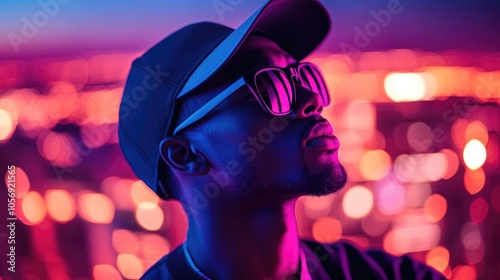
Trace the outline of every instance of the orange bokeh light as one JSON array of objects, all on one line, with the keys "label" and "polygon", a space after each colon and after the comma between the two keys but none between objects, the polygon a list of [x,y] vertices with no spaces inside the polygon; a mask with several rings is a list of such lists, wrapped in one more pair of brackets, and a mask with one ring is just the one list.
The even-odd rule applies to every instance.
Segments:
[{"label": "orange bokeh light", "polygon": [[63,223],[65,223],[73,219],[76,215],[76,205],[73,197],[68,191],[64,190],[47,190],[45,193],[45,200],[47,207],[48,213],[53,220]]},{"label": "orange bokeh light", "polygon": [[113,202],[105,195],[98,193],[84,192],[79,195],[78,200],[78,212],[81,217],[86,220],[93,223],[102,224],[109,224],[113,220],[115,212],[115,208]]},{"label": "orange bokeh light", "polygon": [[98,264],[93,267],[93,276],[94,280],[115,280],[122,279],[122,278],[119,272],[116,268],[111,265],[107,264]]},{"label": "orange bokeh light", "polygon": [[138,237],[132,232],[128,230],[124,229],[115,229],[112,234],[112,244],[114,248],[117,253],[132,254],[137,254],[139,251],[139,244]]},{"label": "orange bokeh light", "polygon": [[156,204],[152,202],[143,202],[139,204],[136,210],[135,215],[136,220],[142,228],[147,230],[154,231],[160,229],[163,224],[164,220],[164,215],[162,209]]},{"label": "orange bokeh light", "polygon": [[424,204],[423,209],[424,214],[427,219],[431,222],[437,222],[441,220],[444,216],[446,214],[447,208],[447,203],[446,199],[442,196],[438,194],[434,194],[427,198],[427,199]]},{"label": "orange bokeh light", "polygon": [[1,108],[0,109],[0,142],[6,141],[7,140],[11,137],[15,130],[17,124],[15,122],[11,115],[8,111]]},{"label": "orange bokeh light", "polygon": [[464,148],[466,143],[467,143],[465,136],[466,129],[469,123],[469,121],[464,119],[457,119],[453,124],[451,130],[452,139],[454,143],[457,148],[462,149]]},{"label": "orange bokeh light", "polygon": [[359,168],[362,175],[365,179],[370,180],[379,180],[386,176],[390,169],[391,165],[391,159],[389,155],[385,151],[381,150],[374,150],[370,151],[366,151],[361,157],[359,163]]},{"label": "orange bokeh light", "polygon": [[488,142],[488,130],[484,124],[482,122],[478,121],[473,121],[467,125],[465,132],[465,137],[466,141],[471,141],[469,140],[475,139],[479,140],[482,144],[486,146]]},{"label": "orange bokeh light", "polygon": [[447,167],[446,171],[443,177],[443,179],[449,179],[455,175],[458,170],[460,164],[458,155],[453,151],[449,149],[444,149],[439,152],[445,156],[446,156],[448,164]]},{"label": "orange bokeh light", "polygon": [[472,170],[466,169],[464,175],[464,185],[467,191],[472,195],[477,193],[481,191],[484,186],[486,179],[485,173],[482,168],[478,168],[480,169]]},{"label": "orange bokeh light", "polygon": [[117,261],[116,261],[119,272],[125,277],[129,279],[137,279],[141,277],[144,272],[144,268],[143,264],[140,259],[136,256],[131,254],[119,254],[117,257]]},{"label": "orange bokeh light", "polygon": [[26,220],[29,224],[27,225],[36,225],[40,223],[45,219],[47,211],[41,194],[35,191],[29,191],[26,195],[22,200],[22,212]]},{"label": "orange bokeh light", "polygon": [[320,242],[329,243],[334,242],[339,240],[342,234],[342,224],[336,219],[332,217],[325,217],[315,221],[312,227],[312,232],[314,239]]},{"label": "orange bokeh light", "polygon": [[443,246],[439,246],[429,251],[426,256],[426,264],[432,267],[441,272],[444,272],[446,268],[447,268],[449,263],[450,255],[449,251],[444,247]]},{"label": "orange bokeh light", "polygon": [[368,189],[362,186],[354,186],[347,191],[344,196],[342,204],[343,209],[345,213],[348,217],[355,218],[361,218],[365,216],[372,210],[373,204],[373,200],[374,200],[372,192]]},{"label": "orange bokeh light", "polygon": [[151,202],[155,204],[158,204],[160,200],[158,196],[148,187],[140,180],[136,180],[132,185],[130,191],[130,195],[133,201],[137,206],[144,202]]},{"label": "orange bokeh light", "polygon": [[451,280],[475,280],[477,276],[476,268],[474,266],[464,265],[459,265],[452,270],[452,275]]}]

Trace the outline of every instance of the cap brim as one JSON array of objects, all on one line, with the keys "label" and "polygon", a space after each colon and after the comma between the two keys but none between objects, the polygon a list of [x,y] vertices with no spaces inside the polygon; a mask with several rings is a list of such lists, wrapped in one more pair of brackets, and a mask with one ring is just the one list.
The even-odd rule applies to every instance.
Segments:
[{"label": "cap brim", "polygon": [[330,19],[328,13],[321,3],[315,0],[275,0],[267,3],[224,39],[194,70],[187,80],[177,96],[177,98],[181,98],[195,89],[210,78],[213,75],[226,63],[242,44],[250,33],[255,30],[264,33],[271,39],[298,61],[300,61],[313,51],[323,41],[330,29]]}]

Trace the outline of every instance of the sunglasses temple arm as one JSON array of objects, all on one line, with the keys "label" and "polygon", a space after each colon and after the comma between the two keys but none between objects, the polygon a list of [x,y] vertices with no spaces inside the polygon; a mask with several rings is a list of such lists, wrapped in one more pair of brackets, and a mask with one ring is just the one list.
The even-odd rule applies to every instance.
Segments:
[{"label": "sunglasses temple arm", "polygon": [[173,134],[176,135],[179,131],[183,129],[204,117],[206,115],[223,101],[229,96],[245,84],[244,78],[241,78],[238,80],[199,109],[183,122],[175,129]]}]

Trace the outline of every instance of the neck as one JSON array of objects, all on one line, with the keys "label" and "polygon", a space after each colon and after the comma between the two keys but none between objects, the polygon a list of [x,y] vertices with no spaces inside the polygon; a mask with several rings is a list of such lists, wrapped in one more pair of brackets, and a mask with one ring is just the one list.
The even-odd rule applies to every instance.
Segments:
[{"label": "neck", "polygon": [[222,202],[212,201],[208,206],[197,214],[189,217],[189,228],[187,238],[187,247],[196,266],[205,274],[214,279],[285,279],[292,276],[297,272],[299,264],[299,241],[294,211],[296,198],[278,201],[270,199],[246,199],[240,200],[236,199]]}]

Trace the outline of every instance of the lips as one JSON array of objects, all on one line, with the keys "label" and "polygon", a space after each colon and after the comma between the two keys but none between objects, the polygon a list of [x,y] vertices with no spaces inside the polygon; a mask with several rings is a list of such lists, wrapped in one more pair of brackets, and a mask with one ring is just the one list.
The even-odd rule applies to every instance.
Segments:
[{"label": "lips", "polygon": [[303,142],[306,147],[319,150],[328,151],[333,150],[337,150],[340,144],[336,136],[334,136],[334,132],[332,127],[328,121],[323,120],[316,123],[309,129]]}]

